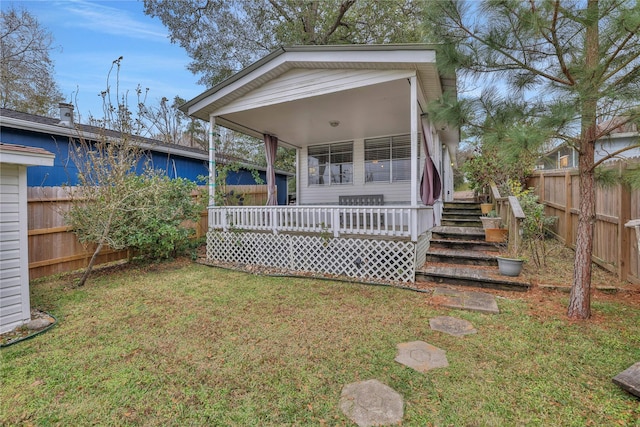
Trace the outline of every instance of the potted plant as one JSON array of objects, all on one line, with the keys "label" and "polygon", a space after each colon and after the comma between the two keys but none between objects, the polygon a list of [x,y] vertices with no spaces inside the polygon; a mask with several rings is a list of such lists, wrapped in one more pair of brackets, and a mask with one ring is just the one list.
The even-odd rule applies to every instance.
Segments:
[{"label": "potted plant", "polygon": [[504,228],[488,228],[484,230],[485,232],[485,241],[495,243],[503,243],[507,241],[508,235],[508,229]]},{"label": "potted plant", "polygon": [[493,204],[491,203],[481,203],[480,206],[482,214],[485,215],[489,213],[489,212],[493,210]]},{"label": "potted plant", "polygon": [[485,215],[479,217],[482,222],[483,229],[496,229],[500,228],[502,220],[497,214],[496,210],[491,210]]},{"label": "potted plant", "polygon": [[513,247],[516,245],[510,245],[504,244],[505,249],[501,250],[501,254],[497,258],[499,273],[502,275],[514,277],[519,276],[523,268],[526,259],[523,255],[521,249],[522,245],[519,247]]}]

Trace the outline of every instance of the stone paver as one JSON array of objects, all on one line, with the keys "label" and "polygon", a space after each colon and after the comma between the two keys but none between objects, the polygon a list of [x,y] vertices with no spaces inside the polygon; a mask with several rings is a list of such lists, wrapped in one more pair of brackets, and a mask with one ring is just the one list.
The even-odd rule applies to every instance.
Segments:
[{"label": "stone paver", "polygon": [[40,318],[41,319],[34,319],[30,321],[26,324],[26,327],[31,330],[35,330],[42,329],[50,325],[51,323],[48,319],[44,319]]},{"label": "stone paver", "polygon": [[348,384],[342,390],[339,406],[345,415],[360,427],[373,426],[380,426],[398,424],[402,421],[403,415],[403,399],[401,395],[391,388],[376,379]]},{"label": "stone paver", "polygon": [[498,314],[499,311],[495,297],[493,295],[485,293],[472,291],[462,291],[445,288],[436,288],[433,293],[433,297],[439,299],[440,305],[447,307],[493,314]]},{"label": "stone paver", "polygon": [[445,351],[423,341],[412,341],[414,342],[401,343],[397,345],[398,352],[395,361],[405,365],[423,373],[429,370],[448,366],[448,362]]},{"label": "stone paver", "polygon": [[430,329],[456,336],[462,336],[470,334],[476,334],[477,330],[473,327],[472,323],[466,320],[448,316],[441,316],[430,319]]},{"label": "stone paver", "polygon": [[613,382],[628,392],[640,398],[640,362],[633,365],[613,378]]}]

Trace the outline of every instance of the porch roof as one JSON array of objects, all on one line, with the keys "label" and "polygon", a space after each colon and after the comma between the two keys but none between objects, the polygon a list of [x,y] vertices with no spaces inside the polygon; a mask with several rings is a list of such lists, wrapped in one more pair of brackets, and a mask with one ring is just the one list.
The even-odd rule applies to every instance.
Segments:
[{"label": "porch roof", "polygon": [[[435,44],[397,44],[392,45],[355,45],[282,47],[183,105],[181,110],[192,116],[207,120],[214,116],[216,124],[259,138],[266,133],[278,136],[280,144],[297,147],[330,141],[337,141],[407,132],[410,111],[408,78],[415,75],[420,83],[421,92],[418,100],[424,110],[426,103],[440,97],[446,89],[456,90],[455,76],[440,76],[436,66]],[[458,129],[442,128],[441,141],[454,146],[459,142]],[[339,126],[331,126],[331,122],[339,122]]]}]

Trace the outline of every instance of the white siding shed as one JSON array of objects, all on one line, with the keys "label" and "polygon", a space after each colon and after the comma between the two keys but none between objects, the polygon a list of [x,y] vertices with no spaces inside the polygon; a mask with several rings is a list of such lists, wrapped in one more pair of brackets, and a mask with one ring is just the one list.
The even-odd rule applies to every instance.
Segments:
[{"label": "white siding shed", "polygon": [[30,321],[29,276],[28,269],[27,178],[27,166],[53,166],[54,154],[39,148],[0,143],[0,333],[9,331],[25,323]]}]

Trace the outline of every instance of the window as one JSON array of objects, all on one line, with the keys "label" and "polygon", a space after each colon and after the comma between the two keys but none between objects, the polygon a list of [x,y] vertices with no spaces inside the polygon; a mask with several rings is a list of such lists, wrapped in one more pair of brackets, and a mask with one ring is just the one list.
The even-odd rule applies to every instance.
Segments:
[{"label": "window", "polygon": [[397,136],[365,140],[365,182],[389,182],[406,181],[410,180],[411,139],[409,135]]},{"label": "window", "polygon": [[348,184],[353,183],[353,142],[326,145],[308,147],[308,177],[309,185],[325,185]]}]

